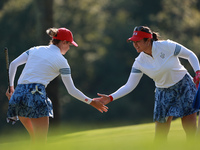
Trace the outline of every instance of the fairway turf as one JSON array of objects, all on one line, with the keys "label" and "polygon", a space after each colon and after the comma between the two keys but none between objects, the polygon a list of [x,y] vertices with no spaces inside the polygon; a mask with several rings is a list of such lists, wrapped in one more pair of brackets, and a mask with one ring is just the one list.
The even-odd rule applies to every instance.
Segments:
[{"label": "fairway turf", "polygon": [[[170,132],[168,137],[168,141],[163,143],[154,143],[154,123],[136,125],[119,127],[90,130],[78,132],[71,133],[64,135],[60,135],[52,136],[48,137],[48,141],[45,149],[52,150],[134,150],[170,150],[186,150],[190,149],[194,150],[196,149],[200,149],[198,144],[199,140],[186,142],[185,134],[182,128],[181,121],[182,120],[178,119],[172,122]],[[5,143],[0,144],[0,150],[6,150],[17,150],[28,149],[29,145],[27,141],[17,141],[19,142]],[[32,148],[35,149],[37,148]]]}]

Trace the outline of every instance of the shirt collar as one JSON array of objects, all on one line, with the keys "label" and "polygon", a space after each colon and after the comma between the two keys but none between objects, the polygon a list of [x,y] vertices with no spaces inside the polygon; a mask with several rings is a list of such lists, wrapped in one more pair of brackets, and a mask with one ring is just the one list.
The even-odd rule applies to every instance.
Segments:
[{"label": "shirt collar", "polygon": [[56,45],[52,44],[48,46],[51,48],[56,49],[60,51],[60,50]]}]

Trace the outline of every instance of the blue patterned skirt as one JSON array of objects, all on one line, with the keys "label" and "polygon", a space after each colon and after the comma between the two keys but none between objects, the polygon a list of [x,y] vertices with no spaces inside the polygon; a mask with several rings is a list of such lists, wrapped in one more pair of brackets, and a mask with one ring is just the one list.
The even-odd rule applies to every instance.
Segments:
[{"label": "blue patterned skirt", "polygon": [[166,122],[168,117],[170,116],[179,117],[183,118],[182,117],[198,112],[199,109],[196,109],[192,107],[195,95],[197,91],[194,83],[193,82],[191,78],[188,74],[187,74],[183,77],[184,78],[174,85],[168,88],[156,88],[155,96],[154,115],[153,120],[156,121],[163,123],[165,123]]},{"label": "blue patterned skirt", "polygon": [[30,118],[38,118],[47,116],[52,117],[53,117],[53,108],[51,100],[47,97],[45,87],[44,85],[36,83],[32,83],[34,84],[18,84],[10,100],[9,101],[8,111],[7,114],[8,120],[15,121],[17,120],[17,116],[25,117]]}]

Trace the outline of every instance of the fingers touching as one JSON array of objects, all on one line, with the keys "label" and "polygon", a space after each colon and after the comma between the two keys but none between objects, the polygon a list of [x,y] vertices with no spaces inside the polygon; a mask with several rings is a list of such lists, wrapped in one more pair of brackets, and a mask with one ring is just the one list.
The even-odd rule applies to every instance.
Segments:
[{"label": "fingers touching", "polygon": [[103,104],[103,103],[98,100],[94,100],[93,98],[93,101],[89,104],[91,105],[101,112],[101,113],[106,112],[108,111],[108,107]]}]

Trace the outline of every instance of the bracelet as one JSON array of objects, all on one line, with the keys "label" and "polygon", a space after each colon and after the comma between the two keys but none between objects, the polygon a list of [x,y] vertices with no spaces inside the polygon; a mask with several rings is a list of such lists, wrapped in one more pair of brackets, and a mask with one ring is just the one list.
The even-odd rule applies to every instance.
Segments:
[{"label": "bracelet", "polygon": [[113,99],[113,98],[110,94],[109,97],[112,103]]}]

